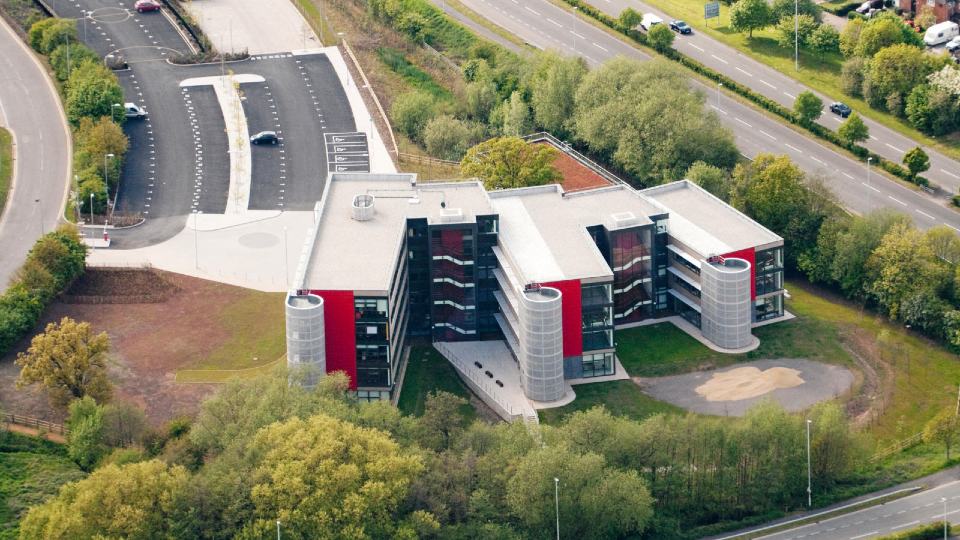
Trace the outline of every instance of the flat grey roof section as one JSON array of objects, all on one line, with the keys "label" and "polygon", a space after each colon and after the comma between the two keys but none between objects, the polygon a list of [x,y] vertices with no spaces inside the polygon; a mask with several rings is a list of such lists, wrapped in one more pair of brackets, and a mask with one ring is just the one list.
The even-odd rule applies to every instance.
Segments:
[{"label": "flat grey roof section", "polygon": [[720,255],[744,249],[770,245],[780,245],[784,241],[780,237],[692,182],[683,180],[639,191],[640,193],[661,206],[669,213],[668,226],[669,234],[696,251],[702,256]]},{"label": "flat grey roof section", "polygon": [[498,191],[489,194],[493,206],[500,217],[500,243],[506,247],[524,282],[547,282],[573,279],[612,278],[612,272],[587,231],[587,226],[602,225],[614,229],[652,224],[649,216],[665,213],[627,186],[613,186],[564,194],[559,185],[545,186]]},{"label": "flat grey roof section", "polygon": [[[406,227],[407,218],[427,218],[430,223],[474,222],[477,215],[486,215],[494,213],[486,194],[478,181],[412,184],[416,174],[332,173],[329,177],[320,204],[316,235],[305,274],[303,288],[318,290],[347,290],[377,292],[388,292]],[[353,219],[352,205],[356,195],[373,195],[375,213],[367,222]],[[462,215],[459,219],[450,217],[459,209]]]}]

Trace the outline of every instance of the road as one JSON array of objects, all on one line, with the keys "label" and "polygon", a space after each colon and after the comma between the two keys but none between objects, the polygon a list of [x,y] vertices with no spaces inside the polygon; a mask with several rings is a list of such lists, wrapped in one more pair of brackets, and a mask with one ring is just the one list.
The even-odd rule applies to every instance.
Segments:
[{"label": "road", "polygon": [[[789,155],[804,171],[823,177],[844,205],[856,212],[864,212],[882,207],[892,208],[910,215],[921,229],[944,223],[960,232],[960,216],[947,206],[947,202],[911,189],[869,171],[863,163],[842,154],[753,107],[694,80],[692,85],[705,93],[709,107],[734,134],[738,146],[743,154],[751,159],[763,151]],[[621,39],[593,26],[546,0],[462,0],[465,5],[537,47],[583,56],[593,66],[616,56],[624,56],[643,60],[650,59],[647,55]]]},{"label": "road", "polygon": [[52,230],[60,220],[69,184],[69,172],[71,160],[71,146],[65,118],[56,91],[41,65],[5,21],[0,18],[0,123],[12,132],[15,140],[15,171],[11,196],[0,219],[0,291],[5,290],[11,277],[24,260],[28,251],[43,232]]},{"label": "road", "polygon": [[[678,35],[674,41],[675,48],[711,68],[729,77],[763,95],[792,109],[795,97],[802,91],[814,91],[793,78],[774,69],[705,34],[696,31],[690,35]],[[917,146],[918,142],[864,116],[862,118],[868,127],[871,138],[862,144],[877,154],[897,163],[901,163],[904,153]],[[956,194],[960,185],[960,163],[928,147],[923,147],[930,157],[930,170],[924,173],[926,177],[952,194]],[[615,18],[626,8],[630,7],[642,13],[654,12],[668,22],[672,17],[636,0],[592,0],[592,5]],[[842,119],[826,110],[818,122],[831,130],[838,129]],[[836,101],[842,101],[843,96],[828,97],[818,92],[814,92],[827,104]]]}]

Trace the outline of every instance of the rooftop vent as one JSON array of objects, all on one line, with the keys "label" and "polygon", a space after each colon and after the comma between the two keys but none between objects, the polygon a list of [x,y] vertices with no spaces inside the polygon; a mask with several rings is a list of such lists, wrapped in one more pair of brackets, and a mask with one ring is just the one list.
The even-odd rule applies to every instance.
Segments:
[{"label": "rooftop vent", "polygon": [[633,212],[623,212],[619,213],[616,213],[609,215],[614,229],[624,228],[638,225],[640,221]]},{"label": "rooftop vent", "polygon": [[463,214],[462,209],[458,208],[442,208],[440,212],[439,220],[443,223],[454,223],[463,221]]},{"label": "rooftop vent", "polygon": [[375,214],[375,208],[374,203],[375,199],[373,195],[364,194],[354,196],[352,204],[352,219],[359,221],[367,221],[373,218]]}]

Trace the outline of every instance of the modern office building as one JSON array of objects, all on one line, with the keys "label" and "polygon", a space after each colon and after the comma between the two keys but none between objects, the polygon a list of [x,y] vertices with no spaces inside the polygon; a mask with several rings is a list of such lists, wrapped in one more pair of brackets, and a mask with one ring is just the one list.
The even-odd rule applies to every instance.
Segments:
[{"label": "modern office building", "polygon": [[423,336],[437,345],[503,341],[521,380],[495,382],[516,384],[534,403],[562,400],[570,380],[615,375],[616,369],[614,329],[654,319],[677,316],[717,350],[741,351],[756,345],[751,327],[783,315],[783,240],[691,182],[681,181],[641,191],[619,184],[567,193],[558,185],[487,192],[479,182],[418,183],[413,174],[332,174],[315,211],[315,226],[305,244],[293,291],[287,298],[288,364],[313,364],[320,372],[345,371],[360,399],[388,399],[395,388],[409,336]]}]

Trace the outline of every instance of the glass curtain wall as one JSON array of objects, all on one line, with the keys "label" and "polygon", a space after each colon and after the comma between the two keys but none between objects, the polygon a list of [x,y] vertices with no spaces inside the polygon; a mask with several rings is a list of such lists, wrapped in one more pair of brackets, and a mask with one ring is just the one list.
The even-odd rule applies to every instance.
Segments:
[{"label": "glass curtain wall", "polygon": [[390,360],[388,333],[388,300],[384,297],[356,297],[354,301],[355,305],[355,328],[356,348],[357,382],[358,387],[388,387],[390,383]]},{"label": "glass curtain wall", "polygon": [[447,228],[430,227],[431,279],[431,314],[434,341],[452,341],[476,339],[477,329],[477,300],[474,228],[471,227]]},{"label": "glass curtain wall", "polygon": [[614,273],[613,292],[615,320],[618,325],[641,320],[650,317],[653,298],[653,288],[651,272],[652,263],[651,252],[651,227],[637,227],[629,229],[618,230],[609,232],[610,254],[610,263]]}]

